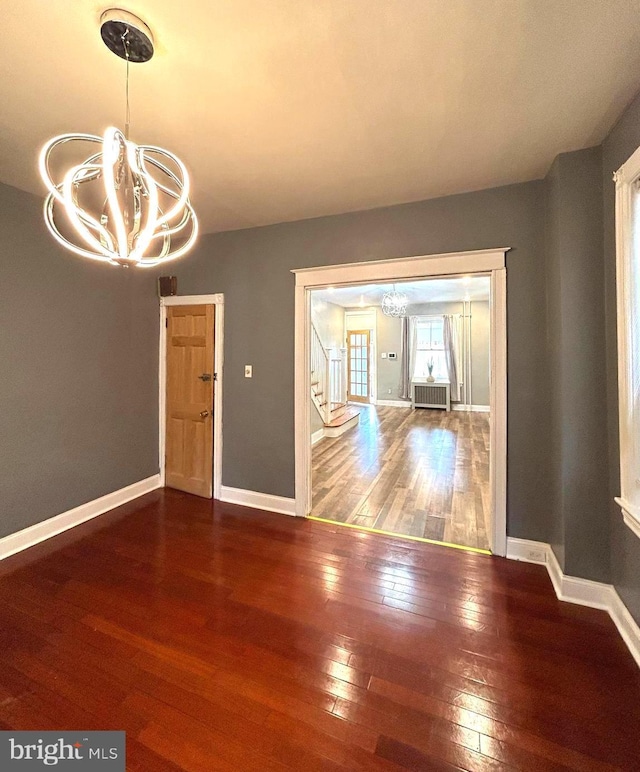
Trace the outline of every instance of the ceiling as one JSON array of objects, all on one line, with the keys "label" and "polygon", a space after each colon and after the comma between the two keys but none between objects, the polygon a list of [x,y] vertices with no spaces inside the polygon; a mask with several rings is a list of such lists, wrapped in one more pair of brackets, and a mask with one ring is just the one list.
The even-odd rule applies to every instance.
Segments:
[{"label": "ceiling", "polygon": [[[640,0],[261,0],[130,0],[124,7],[145,19],[156,37],[156,54],[150,63],[131,66],[132,140],[172,149],[186,162],[193,176],[193,200],[205,232],[228,230],[412,201],[542,177],[557,153],[600,143],[640,84]],[[24,0],[3,4],[0,56],[0,181],[40,194],[44,192],[36,171],[37,150],[48,137],[65,131],[100,133],[110,124],[124,124],[124,63],[105,48],[98,33],[98,18],[109,3],[86,0]]]},{"label": "ceiling", "polygon": [[488,301],[490,296],[490,279],[485,276],[471,276],[442,279],[433,279],[385,284],[373,284],[330,288],[312,291],[313,299],[332,303],[347,308],[361,306],[380,306],[383,294],[393,288],[406,294],[410,304],[425,303],[460,302],[464,299],[475,301]]}]

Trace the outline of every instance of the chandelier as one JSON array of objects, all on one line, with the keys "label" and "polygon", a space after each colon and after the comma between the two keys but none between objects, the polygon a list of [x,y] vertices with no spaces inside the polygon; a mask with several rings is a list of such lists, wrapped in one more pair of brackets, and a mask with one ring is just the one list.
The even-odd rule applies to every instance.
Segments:
[{"label": "chandelier", "polygon": [[[63,134],[48,141],[41,150],[39,161],[40,174],[49,192],[44,205],[45,222],[52,236],[66,248],[83,257],[124,266],[153,266],[182,256],[193,246],[198,232],[198,222],[189,198],[189,176],[185,165],[170,151],[151,145],[137,145],[129,139],[129,62],[147,62],[153,55],[153,36],[146,24],[125,10],[107,10],[101,16],[101,36],[108,48],[126,61],[126,117],[124,133],[114,127],[107,128],[102,137],[83,133]],[[81,163],[71,166],[59,182],[54,180],[49,166],[53,151],[65,144],[77,146],[79,142],[93,144],[93,150]]]},{"label": "chandelier", "polygon": [[393,284],[393,290],[384,294],[383,296],[381,309],[384,315],[395,317],[401,317],[406,315],[406,312],[408,301],[407,295],[401,292],[397,292]]}]

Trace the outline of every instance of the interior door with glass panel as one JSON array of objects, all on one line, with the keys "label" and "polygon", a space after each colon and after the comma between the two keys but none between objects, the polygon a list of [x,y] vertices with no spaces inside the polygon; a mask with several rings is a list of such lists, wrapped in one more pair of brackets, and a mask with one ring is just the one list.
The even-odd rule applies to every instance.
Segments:
[{"label": "interior door with glass panel", "polygon": [[348,364],[348,400],[358,402],[369,403],[370,399],[370,330],[355,330],[347,332]]}]

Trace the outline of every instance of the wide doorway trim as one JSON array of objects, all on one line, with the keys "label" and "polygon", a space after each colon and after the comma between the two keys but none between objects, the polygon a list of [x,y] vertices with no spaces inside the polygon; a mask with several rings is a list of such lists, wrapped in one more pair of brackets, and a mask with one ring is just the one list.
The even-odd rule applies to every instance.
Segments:
[{"label": "wide doorway trim", "polygon": [[166,332],[167,306],[202,305],[214,304],[214,373],[215,383],[214,387],[213,444],[213,498],[221,499],[222,471],[222,445],[223,441],[222,422],[223,369],[224,359],[224,293],[215,294],[160,297],[159,365],[159,454],[160,486],[164,487],[165,481],[166,406]]},{"label": "wide doorway trim", "polygon": [[490,445],[490,485],[493,508],[490,544],[493,554],[504,556],[506,552],[507,419],[507,343],[506,320],[506,255],[511,247],[447,253],[297,269],[292,271],[295,275],[295,494],[296,516],[308,516],[312,506],[310,402],[311,398],[310,347],[310,290],[332,286],[366,283],[382,283],[395,280],[453,276],[484,273],[491,277],[491,292]]}]

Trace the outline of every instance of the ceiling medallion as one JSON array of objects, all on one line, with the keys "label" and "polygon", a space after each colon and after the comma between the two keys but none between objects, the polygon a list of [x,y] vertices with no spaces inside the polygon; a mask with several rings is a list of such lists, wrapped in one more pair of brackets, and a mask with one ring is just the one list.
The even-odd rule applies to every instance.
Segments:
[{"label": "ceiling medallion", "polygon": [[[149,61],[153,55],[153,35],[145,23],[125,10],[107,10],[101,16],[101,36],[108,48],[126,61],[126,120],[124,133],[114,127],[108,127],[102,137],[83,133],[63,134],[48,141],[41,150],[39,161],[40,174],[49,191],[44,207],[45,222],[53,237],[66,248],[83,257],[124,266],[153,266],[182,256],[193,246],[198,234],[198,221],[189,199],[189,176],[185,166],[175,154],[154,145],[137,145],[129,139],[129,63]],[[64,144],[81,142],[99,145],[84,161],[71,167],[60,181],[54,181],[48,164],[53,151]],[[61,227],[59,214],[66,215],[66,227]]]},{"label": "ceiling medallion", "polygon": [[394,285],[392,291],[386,292],[383,296],[381,309],[384,315],[395,317],[400,317],[405,316],[408,302],[408,298],[407,295],[401,292],[397,292]]}]

